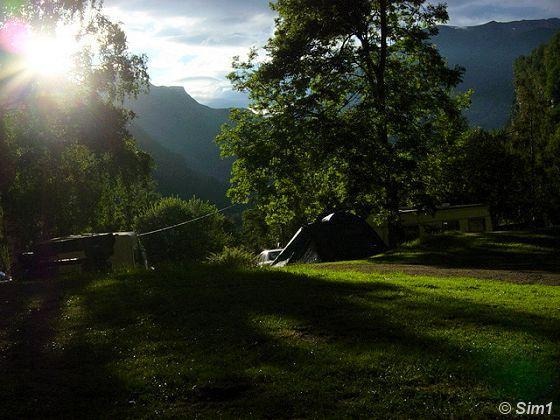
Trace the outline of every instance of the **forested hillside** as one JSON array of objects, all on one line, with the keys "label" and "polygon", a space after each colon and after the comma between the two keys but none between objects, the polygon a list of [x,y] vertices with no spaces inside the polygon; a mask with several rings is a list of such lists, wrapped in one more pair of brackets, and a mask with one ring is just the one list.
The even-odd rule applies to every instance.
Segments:
[{"label": "forested hillside", "polygon": [[461,27],[441,26],[439,35],[435,36],[434,41],[441,53],[451,65],[460,65],[466,69],[463,83],[459,86],[460,90],[474,89],[472,106],[466,115],[471,123],[487,129],[500,128],[506,124],[511,113],[514,98],[513,79],[513,64],[518,57],[528,54],[534,49],[547,41],[560,30],[560,19],[549,19],[547,20],[521,21],[505,23],[491,22],[484,25],[469,27]]},{"label": "forested hillside", "polygon": [[229,113],[228,109],[213,109],[200,104],[196,101],[181,87],[163,87],[151,86],[149,94],[140,95],[137,100],[128,102],[128,104],[137,116],[133,123],[133,128],[140,129],[170,151],[181,155],[190,169],[204,175],[211,176],[219,180],[228,180],[231,162],[222,160],[219,155],[218,149],[214,142],[222,124],[227,121]]},{"label": "forested hillside", "polygon": [[140,148],[149,153],[154,161],[154,178],[157,184],[157,190],[165,196],[178,196],[185,199],[195,196],[204,200],[208,200],[219,205],[224,205],[227,201],[226,195],[227,185],[225,181],[220,181],[214,177],[197,172],[191,169],[184,156],[180,154],[171,151],[148,135],[145,131],[136,124],[134,124],[129,128]]}]

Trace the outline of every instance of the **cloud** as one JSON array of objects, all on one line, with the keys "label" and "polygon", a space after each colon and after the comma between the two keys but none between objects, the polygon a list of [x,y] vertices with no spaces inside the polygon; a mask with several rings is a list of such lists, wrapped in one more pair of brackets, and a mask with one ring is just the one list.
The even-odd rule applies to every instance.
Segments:
[{"label": "cloud", "polygon": [[207,18],[219,18],[230,17],[231,19],[240,20],[249,16],[260,13],[268,13],[272,14],[268,6],[269,0],[162,0],[156,1],[134,0],[106,0],[104,5],[119,8],[122,10],[142,10],[147,12],[154,16],[162,17],[177,16],[199,16]]},{"label": "cloud", "polygon": [[220,106],[247,105],[246,96],[232,91],[230,83],[225,77],[231,70],[233,56],[244,56],[252,46],[262,46],[272,34],[274,23],[274,14],[268,7],[268,1],[262,0],[160,0],[156,2],[149,2],[141,0],[105,0],[105,11],[114,20],[122,22],[132,51],[138,53],[146,53],[149,58],[149,70],[152,82],[157,85],[181,85],[196,99],[202,103]]},{"label": "cloud", "polygon": [[[160,0],[156,1],[134,0],[105,0],[105,10],[115,20],[123,23],[132,51],[148,54],[150,74],[153,83],[159,85],[181,85],[196,99],[205,104],[215,106],[247,105],[246,95],[233,91],[226,76],[231,70],[232,58],[237,55],[244,56],[252,46],[263,46],[273,33],[275,16],[268,6],[268,0]],[[555,17],[560,16],[560,0],[441,0],[430,0],[434,3],[447,2],[452,25],[463,26],[482,24],[492,20],[501,21]]]}]

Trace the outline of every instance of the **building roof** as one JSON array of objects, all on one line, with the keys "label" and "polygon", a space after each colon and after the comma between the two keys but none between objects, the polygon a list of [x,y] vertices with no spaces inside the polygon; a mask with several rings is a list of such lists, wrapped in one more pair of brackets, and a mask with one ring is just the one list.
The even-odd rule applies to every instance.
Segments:
[{"label": "building roof", "polygon": [[[437,211],[445,210],[460,209],[468,208],[481,207],[488,207],[487,205],[483,204],[470,204],[466,205],[445,205],[439,206],[434,209]],[[425,210],[422,209],[402,209],[398,212],[402,214],[420,212]]]}]

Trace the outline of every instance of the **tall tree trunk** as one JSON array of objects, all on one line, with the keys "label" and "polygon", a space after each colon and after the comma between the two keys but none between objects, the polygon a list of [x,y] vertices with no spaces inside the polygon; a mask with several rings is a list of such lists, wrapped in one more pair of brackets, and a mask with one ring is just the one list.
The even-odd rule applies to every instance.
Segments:
[{"label": "tall tree trunk", "polygon": [[397,245],[399,226],[399,190],[398,183],[394,175],[394,148],[389,139],[388,128],[387,95],[387,88],[385,79],[388,55],[388,18],[389,0],[379,0],[380,26],[380,36],[379,57],[378,64],[376,68],[377,88],[377,100],[380,119],[378,130],[381,142],[386,147],[387,153],[387,171],[385,175],[386,207],[389,214],[388,220],[389,242],[388,246],[393,247]]},{"label": "tall tree trunk", "polygon": [[389,214],[388,215],[387,225],[388,229],[388,244],[391,249],[398,245],[400,234],[400,230],[399,203],[400,205],[399,188],[398,183],[390,173],[386,188],[386,206]]},{"label": "tall tree trunk", "polygon": [[15,238],[10,234],[9,230],[10,222],[8,216],[4,210],[5,204],[5,198],[15,175],[15,172],[7,144],[5,124],[5,113],[4,109],[0,108],[0,155],[4,161],[0,165],[0,270],[4,270],[11,274],[11,255],[15,255],[17,248]]}]

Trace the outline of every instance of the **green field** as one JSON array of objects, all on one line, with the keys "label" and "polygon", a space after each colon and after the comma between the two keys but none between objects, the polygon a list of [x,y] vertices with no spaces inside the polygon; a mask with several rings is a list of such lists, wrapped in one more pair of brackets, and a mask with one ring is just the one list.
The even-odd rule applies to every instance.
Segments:
[{"label": "green field", "polygon": [[217,417],[369,417],[496,416],[499,402],[554,403],[553,414],[560,414],[560,287],[456,276],[419,276],[387,271],[364,270],[394,256],[384,255],[373,260],[351,263],[294,267],[286,270],[229,271],[209,266],[174,267],[152,272],[41,282],[0,284],[0,417],[151,417],[155,415]]}]

